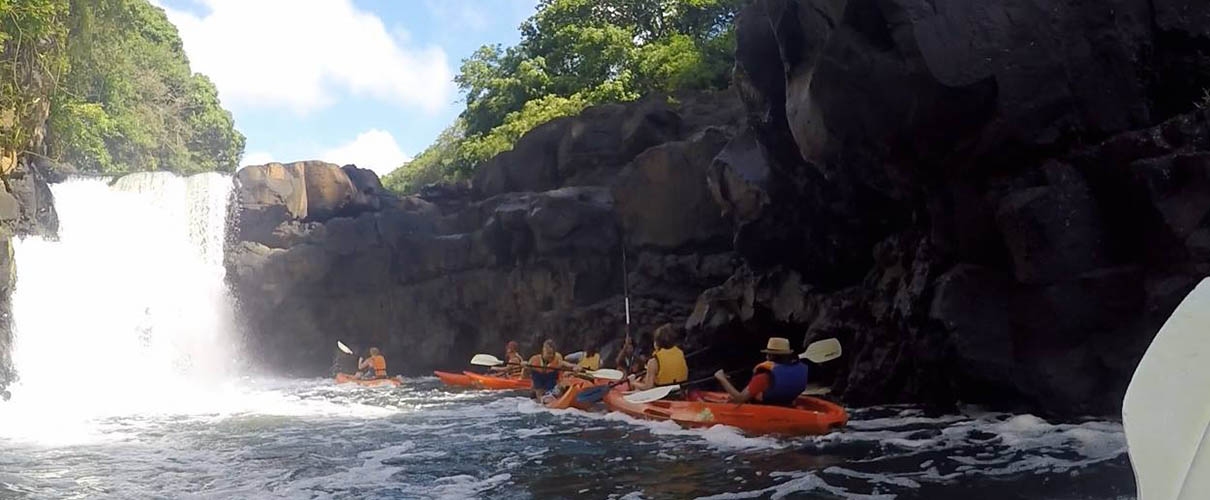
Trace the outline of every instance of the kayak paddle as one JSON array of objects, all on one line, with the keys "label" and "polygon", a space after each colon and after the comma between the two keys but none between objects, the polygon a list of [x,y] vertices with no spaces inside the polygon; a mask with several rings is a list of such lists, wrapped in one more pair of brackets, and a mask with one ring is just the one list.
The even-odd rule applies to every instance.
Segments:
[{"label": "kayak paddle", "polygon": [[1137,367],[1125,394],[1122,413],[1128,453],[1135,474],[1139,500],[1190,500],[1210,498],[1210,404],[1206,391],[1210,384],[1210,278],[1203,280],[1178,306],[1156,335]]},{"label": "kayak paddle", "polygon": [[[621,371],[613,369],[600,369],[592,371],[583,372],[594,378],[617,381],[623,379],[624,375]],[[471,359],[471,364],[479,366],[499,366],[507,363],[489,354],[477,354]],[[561,371],[575,372],[577,370],[559,367],[547,367],[525,364],[520,364],[520,366],[532,368],[545,369],[551,369]]]},{"label": "kayak paddle", "polygon": [[[831,338],[813,342],[798,358],[806,359],[815,363],[822,363],[838,358],[842,352],[841,345],[837,339]],[[623,397],[626,401],[635,404],[642,404],[662,399],[684,386],[696,384],[713,380],[713,376],[690,382],[657,387],[650,389],[629,394]]]},{"label": "kayak paddle", "polygon": [[823,363],[840,357],[842,353],[842,348],[840,342],[834,338],[830,338],[811,343],[803,353],[798,358],[805,359],[815,363]]},{"label": "kayak paddle", "polygon": [[337,347],[343,352],[349,355],[353,355],[354,354],[352,350],[340,341],[337,341]]},{"label": "kayak paddle", "polygon": [[[662,399],[681,388],[700,384],[714,380],[714,375],[678,384],[659,386],[647,390],[635,392],[624,396],[623,399],[629,402],[637,404],[646,403]],[[738,369],[727,373],[729,375],[735,375],[748,369]]]},{"label": "kayak paddle", "polygon": [[[580,403],[591,404],[601,401],[608,392],[618,385],[626,382],[626,380],[622,380],[605,385],[598,385],[584,389],[577,395],[576,400]],[[697,355],[710,349],[712,346],[707,346],[685,355],[685,359],[689,359]],[[646,369],[636,375],[641,378],[646,373]]]}]

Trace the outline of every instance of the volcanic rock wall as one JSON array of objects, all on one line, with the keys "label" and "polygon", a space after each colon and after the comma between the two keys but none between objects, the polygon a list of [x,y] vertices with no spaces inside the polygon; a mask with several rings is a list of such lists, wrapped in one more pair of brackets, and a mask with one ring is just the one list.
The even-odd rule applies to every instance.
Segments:
[{"label": "volcanic rock wall", "polygon": [[385,347],[393,369],[461,368],[473,352],[498,352],[506,339],[518,339],[530,353],[549,335],[568,352],[593,342],[610,352],[622,336],[622,272],[628,273],[639,333],[668,320],[683,326],[689,348],[712,347],[691,363],[700,370],[748,365],[767,336],[778,333],[800,343],[835,336],[845,344],[846,356],[812,372],[851,403],[920,402],[946,406],[960,400],[1058,414],[1115,413],[1134,365],[1168,313],[1210,268],[1210,117],[1197,107],[1210,83],[1210,4],[1185,0],[1038,1],[1032,0],[756,0],[738,18],[734,90],[601,106],[539,127],[480,168],[470,184],[433,186],[416,197],[392,198],[367,171],[316,163],[247,167],[238,174],[237,238],[228,257],[244,316],[272,367],[296,373],[321,373],[328,365],[334,340]]}]

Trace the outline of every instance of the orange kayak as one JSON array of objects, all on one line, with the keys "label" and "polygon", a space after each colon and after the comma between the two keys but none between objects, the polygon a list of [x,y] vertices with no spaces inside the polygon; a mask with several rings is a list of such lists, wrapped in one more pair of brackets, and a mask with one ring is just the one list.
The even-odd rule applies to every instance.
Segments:
[{"label": "orange kayak", "polygon": [[587,380],[577,377],[568,377],[563,381],[568,387],[559,398],[544,403],[547,408],[556,409],[560,409],[575,408],[588,411],[591,407],[591,403],[586,403],[577,401],[577,397],[582,390],[595,385],[609,382],[604,380],[594,383],[593,381]]},{"label": "orange kayak", "polygon": [[438,371],[433,371],[434,375],[438,377],[445,385],[456,387],[474,387],[474,382],[467,374]]},{"label": "orange kayak", "polygon": [[530,379],[516,379],[485,375],[469,372],[463,372],[470,379],[473,385],[482,389],[497,390],[522,390],[531,389],[532,385]]},{"label": "orange kayak", "polygon": [[753,434],[822,435],[842,426],[847,422],[847,412],[841,406],[819,398],[800,396],[794,408],[755,404],[730,404],[725,393],[718,392],[690,391],[685,401],[661,400],[637,405],[624,400],[624,392],[616,389],[609,392],[603,399],[609,408],[637,418],[662,421],[671,420],[685,427],[709,427],[715,425],[726,425],[736,427]]},{"label": "orange kayak", "polygon": [[336,373],[335,380],[337,384],[350,383],[355,383],[363,386],[372,387],[396,387],[402,385],[402,377],[398,376],[396,377],[377,379],[361,379],[354,375],[340,373]]}]

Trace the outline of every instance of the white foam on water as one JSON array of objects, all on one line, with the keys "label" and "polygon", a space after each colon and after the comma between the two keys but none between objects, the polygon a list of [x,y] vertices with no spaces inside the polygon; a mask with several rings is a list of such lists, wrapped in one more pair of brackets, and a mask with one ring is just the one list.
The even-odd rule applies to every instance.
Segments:
[{"label": "white foam on water", "polygon": [[865,500],[893,500],[896,496],[892,494],[859,494],[840,487],[831,485],[815,474],[810,472],[771,472],[769,477],[789,477],[790,479],[779,484],[758,490],[738,492],[733,492],[697,497],[697,500],[724,500],[757,498],[768,496],[773,499],[780,499],[796,493],[809,492],[820,492],[827,493],[848,499]]},{"label": "white foam on water", "polygon": [[[1035,416],[996,413],[968,407],[961,415],[946,415],[933,418],[918,416],[914,410],[903,411],[898,417],[859,420],[846,431],[817,438],[818,443],[828,445],[866,443],[876,445],[882,452],[876,458],[850,461],[850,467],[830,467],[820,472],[824,475],[857,478],[869,483],[890,485],[902,489],[916,489],[921,483],[944,484],[971,477],[1000,477],[1024,474],[1064,473],[1121,458],[1125,453],[1125,439],[1120,423],[1103,421],[1054,424]],[[918,470],[894,470],[881,464],[923,454],[933,457],[921,463]]]},{"label": "white foam on water", "polygon": [[506,483],[511,479],[511,475],[506,472],[481,479],[467,475],[459,475],[439,478],[431,488],[426,488],[426,492],[433,498],[440,499],[460,500],[470,498],[478,498]]},{"label": "white foam on water", "polygon": [[[586,412],[576,409],[551,409],[527,399],[519,403],[518,410],[524,413],[535,413],[544,412],[562,416],[569,416],[588,419],[626,423],[632,425],[646,428],[655,436],[675,436],[699,439],[714,448],[721,450],[734,450],[781,449],[787,444],[773,437],[763,436],[755,437],[746,435],[738,428],[721,425],[717,425],[702,429],[687,429],[672,421],[658,421],[638,419],[619,412]],[[680,444],[669,444],[674,447]]]}]

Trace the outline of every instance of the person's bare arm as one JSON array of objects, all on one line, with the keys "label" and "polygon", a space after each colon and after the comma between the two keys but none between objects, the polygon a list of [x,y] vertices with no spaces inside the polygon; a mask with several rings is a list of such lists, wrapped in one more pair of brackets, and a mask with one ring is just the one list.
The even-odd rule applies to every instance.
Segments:
[{"label": "person's bare arm", "polygon": [[632,385],[636,390],[646,390],[655,386],[655,376],[658,371],[658,359],[654,358],[654,357],[647,362],[646,371],[642,379],[637,379],[636,375],[631,375]]},{"label": "person's bare arm", "polygon": [[731,402],[741,404],[748,402],[752,397],[748,393],[746,388],[742,391],[737,390],[732,384],[724,371],[721,369],[715,372],[714,376],[730,397]]}]

